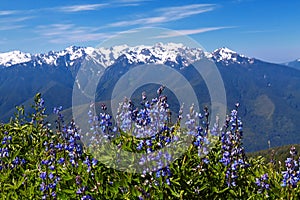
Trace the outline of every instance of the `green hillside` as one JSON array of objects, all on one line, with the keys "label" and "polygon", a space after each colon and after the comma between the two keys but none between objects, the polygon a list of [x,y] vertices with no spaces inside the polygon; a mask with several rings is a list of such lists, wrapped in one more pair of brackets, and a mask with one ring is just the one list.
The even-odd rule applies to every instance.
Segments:
[{"label": "green hillside", "polygon": [[[290,157],[290,149],[293,145],[299,153],[300,149],[300,144],[294,144],[292,145],[288,145],[277,147],[275,147],[264,150],[253,152],[247,153],[248,158],[249,157],[256,158],[260,156],[264,158],[265,158],[265,162],[267,163],[272,161],[275,165],[277,168],[284,167],[284,165],[286,158]],[[297,159],[299,156],[299,154],[297,154],[296,157]],[[281,167],[280,165],[281,162]]]}]

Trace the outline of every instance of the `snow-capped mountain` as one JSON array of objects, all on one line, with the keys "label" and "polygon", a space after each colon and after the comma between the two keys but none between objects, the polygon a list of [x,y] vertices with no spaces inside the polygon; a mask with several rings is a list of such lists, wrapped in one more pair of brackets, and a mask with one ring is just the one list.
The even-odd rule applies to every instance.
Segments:
[{"label": "snow-capped mountain", "polygon": [[214,60],[216,62],[221,62],[227,65],[231,63],[243,64],[244,63],[251,63],[255,60],[239,54],[227,48],[221,48],[214,51],[212,53],[206,52],[199,48],[191,48],[179,43],[168,43],[166,44],[158,43],[152,46],[141,45],[132,47],[125,45],[116,46],[108,48],[102,47],[98,48],[88,47],[80,47],[72,46],[60,51],[51,51],[45,54],[38,54],[32,55],[28,53],[23,53],[19,51],[15,51],[4,53],[0,53],[0,66],[8,67],[19,64],[27,65],[27,63],[32,63],[33,66],[49,65],[56,66],[61,66],[61,65],[69,67],[73,66],[76,62],[80,62],[86,60],[92,61],[105,67],[111,66],[117,60],[122,56],[125,56],[129,64],[148,63],[164,64],[168,62],[169,63],[179,64],[178,57],[182,57],[180,65],[186,66],[204,57]]},{"label": "snow-capped mountain", "polygon": [[28,53],[24,53],[19,51],[11,51],[13,52],[0,53],[0,65],[8,67],[13,65],[27,62],[31,60],[33,56]]},{"label": "snow-capped mountain", "polygon": [[64,61],[66,66],[73,66],[73,65],[75,61],[93,53],[94,49],[90,47],[83,48],[81,47],[71,46],[60,52],[50,51],[49,53],[45,54],[37,54],[33,56],[32,62],[34,62],[34,65],[40,65],[45,64],[57,66],[61,64],[62,63],[59,62]]},{"label": "snow-capped mountain", "polygon": [[214,51],[213,51],[211,55],[213,59],[217,62],[221,62],[225,64],[226,65],[235,63],[238,64],[247,64],[245,63],[253,64],[254,60],[255,62],[254,58],[250,58],[231,50],[225,47],[217,49]]}]

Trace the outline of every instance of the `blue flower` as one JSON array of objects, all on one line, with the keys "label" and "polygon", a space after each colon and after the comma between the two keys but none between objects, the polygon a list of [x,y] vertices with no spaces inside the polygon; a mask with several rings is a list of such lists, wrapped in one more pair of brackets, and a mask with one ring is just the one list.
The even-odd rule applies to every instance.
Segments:
[{"label": "blue flower", "polygon": [[76,192],[76,194],[83,194],[85,191],[85,187],[83,187],[79,188]]},{"label": "blue flower", "polygon": [[56,166],[53,165],[49,166],[49,169],[53,171],[54,169],[55,171],[55,167]]},{"label": "blue flower", "polygon": [[209,164],[209,159],[207,158],[203,158],[202,160],[205,164]]},{"label": "blue flower", "polygon": [[51,179],[55,178],[54,177],[53,173],[51,173],[47,176]]},{"label": "blue flower", "polygon": [[43,165],[48,165],[49,164],[49,160],[42,160],[41,163]]},{"label": "blue flower", "polygon": [[63,157],[59,159],[58,162],[59,164],[63,164],[65,161],[65,159]]},{"label": "blue flower", "polygon": [[59,143],[58,142],[55,146],[56,149],[61,150],[63,149],[63,144]]},{"label": "blue flower", "polygon": [[150,147],[152,146],[152,141],[148,139],[147,141],[146,139],[146,145]]},{"label": "blue flower", "polygon": [[47,173],[45,172],[41,172],[40,174],[40,178],[43,180],[45,180],[47,176]]},{"label": "blue flower", "polygon": [[97,159],[93,158],[92,160],[92,164],[93,166],[97,165],[98,161]]},{"label": "blue flower", "polygon": [[51,183],[47,186],[52,189],[56,189],[56,183],[54,182],[55,183]]},{"label": "blue flower", "polygon": [[144,142],[145,141],[141,140],[138,145],[137,148],[137,150],[142,150]]},{"label": "blue flower", "polygon": [[51,194],[52,197],[56,197],[56,192],[54,190]]},{"label": "blue flower", "polygon": [[45,192],[48,188],[45,183],[46,182],[42,182],[40,185],[40,191],[44,192],[44,190]]},{"label": "blue flower", "polygon": [[81,200],[93,200],[93,197],[89,195],[83,195],[85,196],[81,197]]},{"label": "blue flower", "polygon": [[159,178],[161,175],[161,170],[158,170],[156,173],[156,177]]},{"label": "blue flower", "polygon": [[166,181],[167,185],[171,185],[171,183],[169,178],[167,178]]},{"label": "blue flower", "polygon": [[255,184],[257,185],[258,189],[258,193],[262,193],[263,191],[268,190],[270,189],[270,185],[268,183],[268,175],[267,173],[262,175],[258,178],[256,178]]},{"label": "blue flower", "polygon": [[17,157],[11,162],[16,165],[20,164],[20,159]]},{"label": "blue flower", "polygon": [[300,178],[300,169],[298,163],[294,158],[296,154],[296,150],[294,146],[292,146],[290,150],[290,155],[291,153],[292,158],[287,158],[285,162],[286,169],[287,170],[282,172],[283,176],[283,181],[282,186],[284,187],[288,185],[294,187],[294,188],[297,187],[297,183],[299,182]]},{"label": "blue flower", "polygon": [[246,167],[248,166],[245,162],[245,155],[241,140],[242,140],[242,123],[238,116],[237,106],[236,105],[236,109],[231,111],[231,116],[228,116],[225,123],[224,128],[221,133],[222,153],[222,157],[220,161],[223,165],[227,167],[226,170],[226,177],[228,186],[234,186],[236,185],[235,180],[238,176],[238,172],[240,168]]},{"label": "blue flower", "polygon": [[86,157],[86,159],[82,162],[88,166],[90,166],[90,161],[88,157]]}]

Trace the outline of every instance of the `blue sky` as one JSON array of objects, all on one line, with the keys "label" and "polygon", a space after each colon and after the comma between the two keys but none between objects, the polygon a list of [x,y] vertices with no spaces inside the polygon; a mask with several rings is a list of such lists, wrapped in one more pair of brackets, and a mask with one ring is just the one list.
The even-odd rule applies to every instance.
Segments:
[{"label": "blue sky", "polygon": [[0,52],[5,52],[13,50],[19,50],[31,53],[45,53],[51,50],[61,50],[71,45],[86,46],[96,46],[103,41],[116,34],[136,28],[147,27],[158,27],[176,30],[191,37],[203,46],[206,50],[211,51],[220,47],[226,47],[248,56],[279,63],[294,60],[300,57],[300,1],[296,0],[275,1],[271,0],[212,0],[208,1],[192,0],[177,1],[173,0],[109,0],[105,1],[71,0],[57,1],[59,0],[45,1],[23,0],[0,0]]}]

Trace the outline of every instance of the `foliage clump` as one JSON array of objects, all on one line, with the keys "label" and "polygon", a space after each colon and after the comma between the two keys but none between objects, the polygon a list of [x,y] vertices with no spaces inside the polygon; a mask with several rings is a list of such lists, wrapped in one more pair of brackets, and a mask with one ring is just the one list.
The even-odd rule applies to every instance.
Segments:
[{"label": "foliage clump", "polygon": [[[18,107],[15,118],[8,123],[0,125],[0,199],[267,199],[299,199],[300,190],[299,181],[300,176],[299,167],[299,161],[295,147],[292,147],[284,166],[276,167],[273,161],[268,163],[262,157],[250,158],[246,157],[242,143],[243,131],[243,125],[238,113],[238,103],[227,118],[222,127],[217,124],[210,131],[209,126],[209,109],[205,108],[202,113],[196,113],[192,106],[189,113],[179,112],[178,120],[172,124],[169,117],[169,107],[166,97],[162,95],[163,87],[158,93],[157,97],[148,102],[145,92],[142,96],[142,108],[136,108],[129,99],[125,99],[120,105],[116,124],[112,122],[111,117],[107,112],[105,104],[99,116],[90,111],[87,116],[90,126],[88,133],[82,133],[73,120],[65,124],[61,107],[54,108],[53,112],[57,117],[54,127],[46,121],[44,102],[40,94],[36,95],[32,114],[25,114],[24,107]],[[88,145],[95,148],[103,140],[108,140],[124,151],[142,153],[151,153],[180,140],[184,131],[192,141],[180,157],[174,158],[172,154],[164,154],[159,157],[142,157],[137,162],[147,169],[141,173],[130,173],[125,170],[119,170],[108,166],[98,158]],[[82,142],[84,134],[91,136],[92,140],[88,143]],[[185,128],[180,126],[180,121],[185,119]],[[163,157],[166,162],[159,163]],[[147,164],[153,162],[156,167]]]}]

